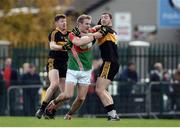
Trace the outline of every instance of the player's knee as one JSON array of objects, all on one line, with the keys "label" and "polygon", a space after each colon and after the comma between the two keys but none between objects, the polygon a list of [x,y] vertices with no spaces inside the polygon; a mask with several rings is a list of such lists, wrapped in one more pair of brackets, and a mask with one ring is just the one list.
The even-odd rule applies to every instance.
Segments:
[{"label": "player's knee", "polygon": [[52,89],[50,90],[54,91],[59,87],[54,85],[54,84],[51,84],[48,89]]},{"label": "player's knee", "polygon": [[50,85],[50,86],[57,87],[58,87],[59,83],[60,82],[54,81],[52,81]]}]

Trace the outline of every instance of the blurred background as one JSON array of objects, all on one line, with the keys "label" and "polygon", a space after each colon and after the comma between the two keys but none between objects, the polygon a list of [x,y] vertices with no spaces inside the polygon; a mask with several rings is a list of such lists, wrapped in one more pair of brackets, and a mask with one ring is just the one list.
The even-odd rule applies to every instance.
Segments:
[{"label": "blurred background", "polygon": [[[83,13],[91,15],[93,19],[93,25],[97,24],[101,14],[104,12],[110,12],[113,16],[113,27],[117,33],[118,43],[119,66],[119,71],[112,84],[108,89],[113,96],[118,113],[123,117],[134,117],[165,118],[179,118],[180,112],[180,36],[180,0],[90,0],[4,0],[0,0],[0,88],[0,115],[25,116],[34,116],[35,112],[39,106],[44,96],[46,90],[49,85],[45,68],[49,51],[48,36],[53,27],[53,19],[56,14],[63,13],[67,15],[68,29],[71,30],[75,25],[76,18]],[[89,88],[87,99],[81,109],[77,112],[77,116],[105,116],[105,111],[94,91],[95,81],[96,83],[97,73],[101,64],[101,60],[98,46],[93,45],[93,58],[92,84]],[[63,106],[58,112],[58,116],[66,113],[70,107],[71,101]],[[22,80],[23,75],[30,71],[32,75],[26,80]]]}]

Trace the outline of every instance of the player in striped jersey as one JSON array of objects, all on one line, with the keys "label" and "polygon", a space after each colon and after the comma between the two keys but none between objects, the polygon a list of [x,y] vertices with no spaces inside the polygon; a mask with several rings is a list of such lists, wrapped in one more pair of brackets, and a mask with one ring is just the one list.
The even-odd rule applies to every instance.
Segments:
[{"label": "player in striped jersey", "polygon": [[100,24],[109,28],[111,32],[101,38],[98,39],[98,43],[101,54],[101,57],[103,61],[103,63],[100,69],[99,77],[97,78],[96,87],[96,92],[104,106],[105,110],[106,109],[108,116],[108,120],[119,120],[119,118],[117,114],[115,109],[113,100],[111,95],[107,90],[108,86],[110,85],[114,78],[114,77],[118,71],[119,67],[118,61],[117,46],[116,42],[117,44],[116,34],[112,28],[112,15],[109,13],[104,13],[101,15]]},{"label": "player in striped jersey", "polygon": [[67,31],[67,27],[66,16],[62,14],[57,14],[54,19],[56,28],[52,30],[52,31],[49,35],[49,44],[50,48],[48,60],[47,67],[48,76],[50,81],[50,85],[47,90],[46,93],[45,97],[41,105],[41,106],[36,113],[36,117],[40,119],[44,114],[45,118],[54,118],[55,110],[50,114],[46,113],[45,110],[53,95],[58,88],[60,89],[60,92],[63,92],[65,87],[65,80],[67,68],[67,63],[68,57],[67,50],[65,50],[63,46],[67,43],[66,40],[67,37],[69,32]]}]

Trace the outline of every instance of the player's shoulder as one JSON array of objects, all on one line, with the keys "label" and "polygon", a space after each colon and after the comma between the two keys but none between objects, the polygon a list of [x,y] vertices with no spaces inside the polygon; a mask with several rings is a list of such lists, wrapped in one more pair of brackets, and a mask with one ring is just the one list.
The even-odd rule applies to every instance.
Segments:
[{"label": "player's shoulder", "polygon": [[73,39],[77,37],[73,32],[70,32],[68,35],[68,39],[71,41],[73,41]]},{"label": "player's shoulder", "polygon": [[57,31],[59,30],[53,29],[52,29],[49,34],[49,36],[54,35],[60,32]]}]

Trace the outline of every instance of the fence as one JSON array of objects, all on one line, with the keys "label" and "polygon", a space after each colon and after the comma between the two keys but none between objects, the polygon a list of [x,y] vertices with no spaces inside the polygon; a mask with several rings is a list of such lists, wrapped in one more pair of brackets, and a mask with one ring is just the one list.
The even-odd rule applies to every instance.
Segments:
[{"label": "fence", "polygon": [[[167,107],[164,111],[163,105],[168,103],[169,101],[166,103],[162,102],[166,98],[171,96],[164,94],[166,95],[161,95],[159,101],[162,101],[161,105],[154,106],[154,100],[157,100],[156,98],[154,99],[152,98],[157,95],[152,90],[159,90],[152,84],[148,85],[145,83],[145,79],[149,78],[149,73],[152,68],[155,62],[161,62],[165,68],[171,73],[175,70],[177,66],[180,62],[180,51],[179,53],[180,43],[151,43],[149,47],[133,47],[128,45],[128,43],[121,43],[118,47],[118,51],[120,67],[120,70],[124,68],[127,64],[127,63],[131,61],[135,62],[139,79],[143,83],[139,85],[141,86],[136,85],[132,87],[129,85],[126,89],[126,84],[122,84],[116,85],[111,86],[112,90],[112,94],[117,94],[113,96],[116,102],[123,101],[121,102],[125,104],[118,104],[118,113],[124,113],[124,115],[128,113],[133,113],[136,111],[142,114],[143,113],[146,115],[157,115],[156,113],[162,114],[171,110]],[[23,63],[27,62],[32,63],[36,65],[39,72],[44,72],[44,68],[46,64],[48,55],[48,48],[44,47],[48,45],[42,43],[32,44],[27,44],[19,44],[16,46],[12,45],[8,47],[0,47],[0,68],[2,69],[4,66],[4,61],[6,57],[10,56],[13,60],[13,67],[19,70]],[[98,104],[101,106],[96,106],[91,108],[99,108],[92,110],[83,106],[82,110],[78,113],[102,114],[104,113],[103,108],[101,104]],[[97,98],[95,94],[88,93],[87,100],[91,101],[86,103],[100,102],[98,98]],[[95,58],[99,58],[100,54],[98,49],[96,46],[93,50],[93,55]],[[135,88],[136,92],[139,89],[141,93],[133,93],[129,92],[130,88]],[[133,106],[134,105],[133,109],[127,109],[129,105],[127,104],[130,102],[134,102]],[[1,96],[5,94],[1,92],[0,99],[1,97],[0,103],[5,99]],[[123,89],[127,90],[128,94],[123,94]],[[67,110],[69,106],[68,104],[63,108]],[[117,87],[119,89],[113,89]],[[163,91],[160,88],[159,91]],[[159,104],[156,101],[155,104]],[[175,108],[179,106],[175,105]],[[154,93],[152,95],[151,91]],[[0,88],[2,84],[1,82]],[[162,86],[157,86],[160,87]]]},{"label": "fence", "polygon": [[[149,71],[152,69],[155,62],[161,62],[166,70],[172,73],[177,66],[180,61],[180,53],[179,51],[180,43],[151,43],[149,47],[133,47],[128,45],[128,43],[120,43],[119,47],[118,48],[119,61],[120,65],[120,70],[124,68],[127,64],[127,63],[131,61],[135,63],[139,77],[140,80],[143,81],[147,78],[149,77]],[[44,72],[44,67],[46,66],[48,54],[48,48],[46,48],[47,44],[39,43],[35,44],[31,44],[31,43],[26,44],[18,43],[20,44],[16,46],[12,45],[7,49],[8,48],[5,49],[2,47],[0,55],[1,69],[2,69],[4,65],[3,64],[4,61],[7,56],[11,56],[13,59],[13,67],[19,70],[23,63],[27,62],[32,63],[36,65],[39,72]],[[98,58],[100,55],[99,51],[97,47],[94,47],[93,52],[93,54],[94,58]],[[8,49],[9,52],[7,52]]]},{"label": "fence", "polygon": [[[115,80],[112,85],[108,89],[113,97],[116,109],[120,116],[125,117],[138,117],[142,118],[144,117],[151,118],[168,117],[175,118],[180,116],[180,85],[178,84],[164,82],[140,83],[136,84],[115,82]],[[23,93],[26,89],[30,89],[34,88],[34,93],[36,88],[40,88],[43,86],[37,85],[19,86],[15,86],[11,86],[8,90],[7,97],[7,106],[5,115],[22,116],[26,115],[29,116],[33,116],[36,111],[31,111],[31,115],[27,115],[25,109],[29,109],[24,107],[25,100]],[[105,116],[106,113],[103,106],[101,102],[97,96],[94,91],[95,86],[91,85],[89,89],[86,100],[80,110],[76,114],[80,116],[88,115],[93,116]],[[62,107],[62,108],[58,110],[58,115],[64,115],[69,109],[75,96],[70,102],[66,102]],[[30,101],[31,104],[25,107],[30,107],[33,101]],[[37,103],[40,103],[40,100],[36,100]],[[38,106],[36,104],[35,109],[37,110]]]}]

